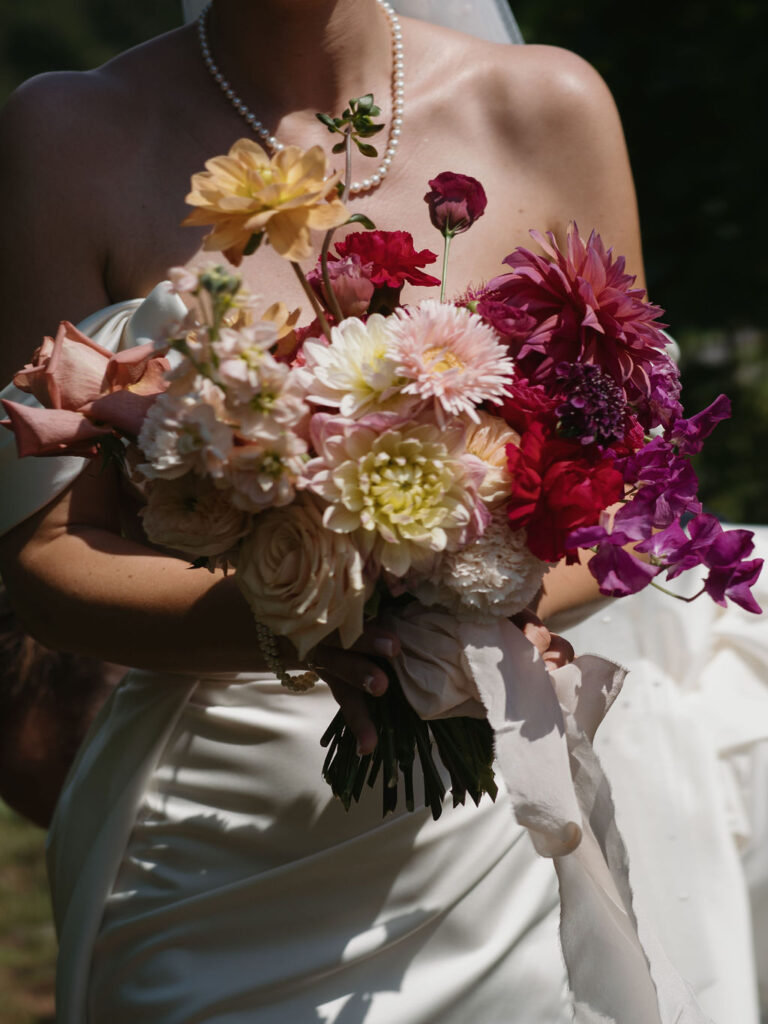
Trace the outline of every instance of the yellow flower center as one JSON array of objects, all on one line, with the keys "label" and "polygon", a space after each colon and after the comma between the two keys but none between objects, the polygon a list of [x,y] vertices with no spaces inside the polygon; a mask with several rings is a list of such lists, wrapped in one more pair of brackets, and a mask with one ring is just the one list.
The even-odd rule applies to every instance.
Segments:
[{"label": "yellow flower center", "polygon": [[456,357],[455,353],[443,347],[434,347],[425,351],[424,356],[425,361],[435,372],[442,373],[452,369],[464,369],[464,364]]}]

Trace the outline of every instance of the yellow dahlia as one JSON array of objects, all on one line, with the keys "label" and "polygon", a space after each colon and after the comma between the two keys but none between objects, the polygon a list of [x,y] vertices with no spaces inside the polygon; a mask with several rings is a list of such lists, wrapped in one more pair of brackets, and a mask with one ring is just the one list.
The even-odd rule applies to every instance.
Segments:
[{"label": "yellow dahlia", "polygon": [[313,256],[310,229],[326,230],[340,225],[348,219],[348,211],[337,197],[336,186],[340,178],[339,173],[327,177],[326,155],[319,145],[305,151],[289,145],[271,158],[255,141],[244,138],[235,142],[226,156],[216,157],[206,162],[206,170],[193,175],[186,202],[195,208],[183,223],[188,226],[212,225],[213,229],[205,238],[204,249],[222,251],[234,265],[238,266],[253,235],[265,232],[270,243],[279,254],[294,262]]}]

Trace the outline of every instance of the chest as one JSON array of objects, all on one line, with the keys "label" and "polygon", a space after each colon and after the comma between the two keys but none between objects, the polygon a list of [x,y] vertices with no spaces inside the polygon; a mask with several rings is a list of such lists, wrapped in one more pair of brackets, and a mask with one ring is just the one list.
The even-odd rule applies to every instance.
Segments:
[{"label": "chest", "polygon": [[[429,249],[437,258],[426,269],[439,278],[443,252],[443,238],[431,224],[425,198],[429,179],[446,170],[472,175],[482,182],[488,197],[487,211],[471,230],[455,237],[452,243],[447,275],[447,294],[457,294],[500,273],[503,259],[516,245],[529,243],[528,229],[553,227],[553,202],[534,174],[533,165],[517,141],[484,133],[482,125],[458,125],[448,116],[420,116],[417,109],[403,131],[400,147],[390,173],[376,190],[349,200],[350,212],[366,214],[380,230],[406,230],[412,234],[416,250]],[[206,230],[180,226],[189,209],[184,202],[191,174],[201,169],[206,158],[226,150],[230,142],[245,133],[237,119],[209,142],[200,138],[173,148],[149,144],[137,156],[129,197],[116,215],[120,219],[114,233],[122,242],[109,256],[107,286],[113,301],[145,294],[176,265],[194,267],[223,260],[222,255],[201,249]],[[302,322],[310,319],[307,303],[290,265],[265,244],[240,267],[250,291],[264,298],[266,304],[282,299],[291,308],[303,306]],[[373,159],[353,174],[371,173]],[[338,229],[336,240],[358,226]],[[314,236],[319,253],[322,234]],[[308,271],[314,263],[310,260],[303,268]],[[405,300],[420,297],[404,293]]]}]

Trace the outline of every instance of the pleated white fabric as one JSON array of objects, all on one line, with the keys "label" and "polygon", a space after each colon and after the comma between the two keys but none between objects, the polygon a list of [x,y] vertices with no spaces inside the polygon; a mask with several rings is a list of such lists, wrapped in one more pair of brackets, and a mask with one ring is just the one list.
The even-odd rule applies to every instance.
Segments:
[{"label": "pleated white fabric", "polygon": [[[763,1016],[768,1017],[768,753],[768,621],[731,605],[723,609],[705,597],[686,605],[650,588],[635,596],[560,615],[550,626],[568,636],[578,651],[594,651],[622,662],[630,670],[622,691],[598,733],[595,745],[613,790],[619,826],[628,848],[641,938],[652,928],[670,959],[695,990],[699,1003],[716,1024],[759,1024],[758,989]],[[756,555],[768,559],[768,526],[747,526],[756,532]],[[754,591],[760,605],[768,609],[768,573],[764,572]],[[700,588],[700,579],[695,575],[675,582],[680,593],[690,595]]]}]

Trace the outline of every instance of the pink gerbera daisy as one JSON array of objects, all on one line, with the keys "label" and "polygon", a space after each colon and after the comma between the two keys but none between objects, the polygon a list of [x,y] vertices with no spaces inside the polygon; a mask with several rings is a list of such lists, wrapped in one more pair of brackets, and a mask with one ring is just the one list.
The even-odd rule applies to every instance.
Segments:
[{"label": "pink gerbera daisy", "polygon": [[401,390],[425,400],[433,400],[438,421],[443,425],[446,414],[455,416],[464,413],[478,423],[476,408],[487,401],[500,402],[514,374],[514,362],[492,328],[467,309],[430,299],[413,308],[397,310],[391,321],[394,345],[393,355],[398,362],[396,373],[408,381]]}]

